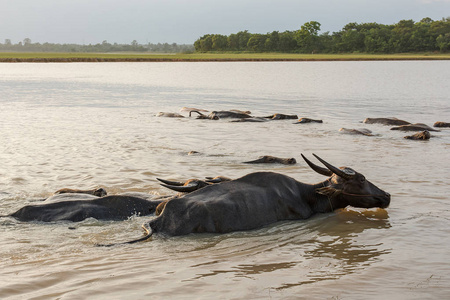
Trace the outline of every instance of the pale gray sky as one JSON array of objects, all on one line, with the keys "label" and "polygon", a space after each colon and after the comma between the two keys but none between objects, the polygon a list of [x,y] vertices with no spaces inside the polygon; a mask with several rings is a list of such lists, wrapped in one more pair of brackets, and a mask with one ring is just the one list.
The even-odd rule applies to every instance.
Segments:
[{"label": "pale gray sky", "polygon": [[265,33],[273,31],[298,30],[305,22],[318,21],[321,25],[321,32],[329,31],[333,32],[341,30],[343,26],[351,22],[375,22],[383,24],[393,24],[405,19],[412,19],[419,22],[424,16],[437,20],[450,16],[450,0],[232,0],[47,0],[0,0],[0,44],[7,38],[16,43],[30,37],[32,42],[95,44],[106,40],[111,43],[131,43],[134,39],[141,43],[184,43],[191,44],[202,35],[212,33],[229,34],[248,29],[251,33]]}]

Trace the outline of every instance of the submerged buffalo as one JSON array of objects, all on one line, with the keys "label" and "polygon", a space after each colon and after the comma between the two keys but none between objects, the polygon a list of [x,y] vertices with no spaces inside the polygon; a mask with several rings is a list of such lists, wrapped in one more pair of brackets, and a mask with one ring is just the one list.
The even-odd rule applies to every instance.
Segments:
[{"label": "submerged buffalo", "polygon": [[298,119],[298,116],[296,115],[290,115],[278,113],[276,113],[274,114],[269,116],[263,117],[263,118],[275,120],[295,119]]},{"label": "submerged buffalo", "polygon": [[244,118],[231,120],[230,122],[245,123],[257,123],[268,122],[270,119],[265,118],[261,117],[254,117],[250,118]]},{"label": "submerged buffalo", "polygon": [[371,130],[365,129],[366,128],[354,129],[341,128],[340,127],[339,132],[347,134],[360,135],[370,136],[374,136],[374,135]]},{"label": "submerged buffalo", "polygon": [[315,123],[323,123],[323,120],[307,118],[303,117],[305,118],[301,118],[295,123],[293,124],[298,124]]},{"label": "submerged buffalo", "polygon": [[425,130],[426,131],[419,132],[414,134],[410,136],[407,136],[403,137],[406,139],[417,140],[429,140],[431,137],[431,133],[430,135],[429,131]]},{"label": "submerged buffalo", "polygon": [[396,117],[392,117],[390,118],[367,118],[362,122],[364,123],[369,124],[373,124],[392,125],[397,125],[395,126],[403,125],[407,125],[411,123],[409,122],[395,118]]},{"label": "submerged buffalo", "polygon": [[269,172],[259,172],[246,175],[238,179],[214,185],[210,185],[182,197],[175,198],[167,202],[161,214],[142,226],[148,233],[143,237],[125,243],[133,243],[146,240],[151,237],[153,233],[159,233],[171,236],[176,236],[194,233],[223,233],[255,229],[282,220],[288,220],[307,219],[317,213],[327,213],[350,205],[355,207],[368,208],[376,207],[385,208],[390,204],[390,195],[369,182],[363,175],[347,167],[337,168],[318,157],[314,155],[326,168],[315,165],[302,155],[307,164],[315,171],[328,177],[325,181],[314,184],[305,184],[285,175]]},{"label": "submerged buffalo", "polygon": [[229,110],[231,111],[212,111],[209,115],[205,115],[198,111],[190,111],[189,113],[189,117],[191,117],[191,114],[194,112],[198,114],[197,119],[206,119],[217,120],[227,118],[241,119],[246,118],[252,118],[249,111],[248,111]]},{"label": "submerged buffalo", "polygon": [[257,159],[255,160],[243,162],[246,163],[250,164],[271,163],[278,163],[287,165],[292,164],[296,164],[296,162],[295,158],[281,158],[272,156],[264,155],[266,156],[261,156]]},{"label": "submerged buffalo", "polygon": [[43,222],[68,221],[77,222],[82,221],[88,218],[94,218],[98,220],[125,220],[134,215],[142,216],[154,213],[157,206],[163,200],[153,201],[149,201],[150,195],[146,197],[127,195],[116,195],[100,197],[85,197],[87,194],[73,194],[73,196],[64,193],[58,202],[53,196],[51,201],[46,201],[42,204],[25,206],[8,216],[15,218],[20,221],[39,221]]},{"label": "submerged buffalo", "polygon": [[437,121],[439,122],[435,122],[433,126],[434,127],[446,128],[450,128],[450,123],[446,122]]},{"label": "submerged buffalo", "polygon": [[425,124],[421,123],[414,123],[416,124],[412,124],[404,125],[396,127],[392,127],[390,130],[410,131],[425,131],[423,130],[432,131],[440,131],[435,129]]},{"label": "submerged buffalo", "polygon": [[159,117],[176,118],[184,118],[184,116],[180,114],[176,113],[168,112],[160,112],[155,116]]},{"label": "submerged buffalo", "polygon": [[102,197],[107,195],[107,193],[105,189],[101,188],[97,188],[85,190],[77,189],[63,188],[58,190],[53,194],[64,194],[68,193],[72,194],[76,193],[77,194],[84,194],[93,195],[98,197]]}]

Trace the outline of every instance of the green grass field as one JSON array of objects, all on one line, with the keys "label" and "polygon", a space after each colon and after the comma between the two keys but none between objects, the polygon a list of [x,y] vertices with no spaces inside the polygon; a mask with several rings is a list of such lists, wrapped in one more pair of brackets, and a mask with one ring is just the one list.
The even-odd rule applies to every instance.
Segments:
[{"label": "green grass field", "polygon": [[340,60],[344,61],[359,60],[450,60],[450,54],[430,53],[398,54],[301,54],[279,53],[204,53],[182,54],[164,54],[142,53],[30,53],[26,52],[4,53],[0,53],[0,62],[88,62],[117,61],[327,61]]}]

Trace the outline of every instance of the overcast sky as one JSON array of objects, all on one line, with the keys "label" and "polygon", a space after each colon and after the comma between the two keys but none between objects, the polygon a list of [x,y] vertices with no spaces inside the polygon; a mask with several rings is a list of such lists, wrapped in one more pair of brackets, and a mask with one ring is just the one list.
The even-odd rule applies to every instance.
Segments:
[{"label": "overcast sky", "polygon": [[0,44],[7,38],[16,43],[28,37],[33,42],[92,44],[100,43],[105,40],[111,43],[130,43],[135,40],[142,44],[163,42],[183,44],[191,44],[203,34],[216,33],[227,35],[248,29],[252,33],[265,33],[273,31],[298,30],[305,22],[316,21],[321,24],[321,32],[335,32],[340,30],[347,24],[351,22],[363,23],[368,22],[375,22],[383,24],[394,24],[401,20],[410,19],[418,21],[427,16],[436,21],[450,16],[450,0],[232,0],[78,0],[0,0]]}]

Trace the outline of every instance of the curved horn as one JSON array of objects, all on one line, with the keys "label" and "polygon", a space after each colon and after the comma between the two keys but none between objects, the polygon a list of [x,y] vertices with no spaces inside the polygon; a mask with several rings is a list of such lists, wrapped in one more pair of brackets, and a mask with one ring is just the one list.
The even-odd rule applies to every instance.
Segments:
[{"label": "curved horn", "polygon": [[327,176],[332,176],[333,172],[326,168],[321,167],[316,165],[309,160],[302,154],[301,155],[302,157],[305,161],[313,170],[322,175]]},{"label": "curved horn", "polygon": [[191,110],[190,112],[189,110],[189,117],[191,117],[191,115],[193,112],[197,113],[201,116],[204,116],[204,114],[203,114],[199,111],[195,110]]},{"label": "curved horn", "polygon": [[172,181],[167,180],[158,178],[155,178],[159,181],[167,185],[176,186],[183,186],[184,184],[184,182]]},{"label": "curved horn", "polygon": [[226,181],[231,181],[231,179],[227,177],[221,176],[217,176],[215,177],[206,177],[207,180],[204,182],[209,183],[220,183]]},{"label": "curved horn", "polygon": [[355,174],[354,172],[346,171],[340,169],[330,164],[319,157],[317,155],[313,154],[313,156],[314,156],[331,171],[335,174],[343,178],[348,180],[352,178]]},{"label": "curved horn", "polygon": [[179,192],[189,193],[194,191],[198,189],[199,185],[198,182],[197,184],[193,184],[185,186],[174,186],[166,184],[160,184],[163,186],[172,190]]},{"label": "curved horn", "polygon": [[209,183],[221,183],[223,180],[222,179],[217,177],[214,178],[210,177],[206,177],[206,182]]}]

